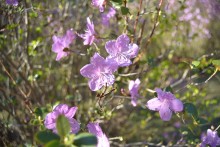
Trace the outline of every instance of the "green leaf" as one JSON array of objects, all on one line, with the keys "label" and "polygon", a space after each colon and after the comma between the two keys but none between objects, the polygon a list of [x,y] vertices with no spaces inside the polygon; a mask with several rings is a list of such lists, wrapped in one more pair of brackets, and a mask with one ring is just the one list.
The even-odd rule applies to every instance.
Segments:
[{"label": "green leaf", "polygon": [[220,71],[220,60],[214,60],[213,59],[212,64],[217,68],[215,69]]},{"label": "green leaf", "polygon": [[43,110],[42,112],[41,108],[37,107],[34,111],[35,115],[40,116],[42,117],[43,115]]},{"label": "green leaf", "polygon": [[195,61],[197,60],[193,61],[192,60],[192,65],[196,67],[199,66],[200,62],[201,61]]},{"label": "green leaf", "polygon": [[128,15],[126,14],[130,13],[128,8],[123,6],[121,8],[122,15]]},{"label": "green leaf", "polygon": [[196,120],[197,123],[201,125],[202,124],[207,124],[208,122],[208,121],[200,117]]},{"label": "green leaf", "polygon": [[74,141],[74,145],[78,146],[79,147],[95,147],[97,144],[97,140],[96,136],[93,135],[89,133],[82,133],[78,134],[76,137],[75,135]]},{"label": "green leaf", "polygon": [[197,117],[198,119],[198,112],[194,104],[190,103],[185,103],[184,106],[184,110],[189,114],[196,119]]},{"label": "green leaf", "polygon": [[53,140],[49,142],[43,147],[64,147],[64,145],[61,145],[60,141],[58,140]]},{"label": "green leaf", "polygon": [[57,135],[51,132],[47,131],[41,131],[35,134],[35,140],[40,143],[43,144],[45,144],[53,140],[58,140],[59,142],[60,138],[58,135]]},{"label": "green leaf", "polygon": [[56,126],[58,133],[61,137],[65,137],[68,133],[69,135],[70,129],[70,125],[68,119],[63,115],[59,115],[56,122]]}]

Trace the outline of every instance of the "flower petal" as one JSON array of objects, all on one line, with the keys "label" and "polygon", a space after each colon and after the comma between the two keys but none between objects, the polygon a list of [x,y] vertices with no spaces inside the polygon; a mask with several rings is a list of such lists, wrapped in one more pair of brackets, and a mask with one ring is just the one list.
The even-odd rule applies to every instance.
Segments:
[{"label": "flower petal", "polygon": [[129,82],[129,88],[128,86],[129,91],[132,90],[133,86],[134,88],[135,83],[136,82],[132,80],[130,81]]},{"label": "flower petal", "polygon": [[61,52],[57,53],[56,61],[58,61],[63,57],[67,56],[69,53],[67,52]]},{"label": "flower petal", "polygon": [[105,84],[104,82],[99,79],[101,78],[94,78],[90,80],[88,84],[89,84],[89,86],[92,91],[96,91],[102,88]]},{"label": "flower petal", "polygon": [[72,133],[76,134],[80,129],[80,124],[73,118],[71,119],[69,119],[69,121],[71,128],[71,133]]},{"label": "flower petal", "polygon": [[91,61],[90,62],[95,65],[97,64],[98,65],[103,65],[101,64],[105,63],[105,59],[103,57],[98,54],[100,53],[95,53],[91,59]]},{"label": "flower petal", "polygon": [[117,53],[121,52],[120,51],[118,47],[117,49],[116,42],[115,40],[111,40],[111,41],[106,42],[105,47],[107,52],[112,56],[116,56],[117,54]]},{"label": "flower petal", "polygon": [[98,137],[98,142],[97,147],[110,147],[110,144],[108,139],[106,135],[104,134],[100,137]]},{"label": "flower petal", "polygon": [[126,54],[127,57],[131,59],[131,58],[135,58],[137,56],[139,49],[139,47],[135,44],[129,44],[129,50],[123,53]]},{"label": "flower petal", "polygon": [[132,96],[131,99],[131,103],[135,108],[137,105],[137,97]]},{"label": "flower petal", "polygon": [[154,98],[150,100],[149,100],[146,105],[148,109],[155,111],[160,111],[162,103],[158,98]]},{"label": "flower petal", "polygon": [[55,113],[56,112],[59,112],[59,114],[66,114],[68,112],[69,108],[69,106],[65,104],[60,104],[58,105],[54,108]]},{"label": "flower petal", "polygon": [[103,134],[101,127],[100,128],[99,123],[89,123],[87,126],[89,132],[97,136],[97,137],[101,137]]},{"label": "flower petal", "polygon": [[94,78],[89,81],[89,86],[92,91],[96,91],[100,89],[102,89],[100,88],[106,85],[109,86],[113,84],[115,79],[114,76],[115,75],[109,74],[104,74],[106,75],[101,75],[97,78]]},{"label": "flower petal", "polygon": [[68,118],[73,118],[73,117],[75,114],[78,108],[76,107],[72,107],[67,111],[69,112],[65,113],[65,116]]},{"label": "flower petal", "polygon": [[117,56],[113,56],[109,55],[107,58],[107,60],[111,59],[117,62],[118,66],[123,67],[128,66],[132,64],[131,60],[124,55],[123,54],[118,54]]},{"label": "flower petal", "polygon": [[95,66],[92,64],[88,64],[86,65],[80,69],[80,71],[81,75],[88,78],[92,78],[96,77],[96,70],[97,70],[96,66]]},{"label": "flower petal", "polygon": [[123,34],[118,37],[116,43],[117,41],[117,46],[120,50],[120,52],[124,52],[129,50],[129,44],[130,40],[128,36],[125,34]]},{"label": "flower petal", "polygon": [[171,119],[172,113],[172,112],[169,108],[169,104],[165,102],[164,101],[160,108],[159,112],[161,119],[165,121],[169,121]]},{"label": "flower petal", "polygon": [[75,35],[73,31],[71,30],[67,30],[66,34],[63,39],[65,41],[63,43],[65,47],[69,47],[69,46],[72,42],[75,37]]},{"label": "flower petal", "polygon": [[170,109],[174,111],[175,112],[179,112],[183,111],[183,105],[182,101],[179,101],[181,100],[174,98],[176,99],[172,99],[170,102]]}]

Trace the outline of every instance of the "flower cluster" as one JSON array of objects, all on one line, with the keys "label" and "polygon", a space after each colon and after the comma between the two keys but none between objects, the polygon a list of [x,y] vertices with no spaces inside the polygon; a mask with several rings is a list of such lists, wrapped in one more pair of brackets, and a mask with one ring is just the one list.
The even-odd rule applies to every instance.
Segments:
[{"label": "flower cluster", "polygon": [[93,57],[91,59],[90,64],[85,65],[80,71],[81,75],[85,77],[90,79],[89,82],[89,86],[92,91],[96,91],[100,89],[102,87],[106,85],[109,86],[113,84],[115,79],[114,75],[112,74],[117,70],[118,66],[117,63],[112,60],[107,60],[102,57],[97,53],[95,53]]},{"label": "flower cluster", "polygon": [[81,68],[80,72],[82,76],[83,76],[90,79],[89,82],[89,86],[92,91],[96,91],[100,89],[105,85],[109,86],[113,84],[115,79],[113,73],[120,67],[128,66],[133,63],[129,60],[132,58],[136,57],[137,54],[139,50],[139,47],[135,44],[129,44],[130,40],[126,34],[121,34],[117,39],[117,40],[108,41],[105,46],[106,50],[109,54],[109,56],[105,59],[102,57],[97,53],[95,53],[93,57],[91,59],[90,64],[88,64]]},{"label": "flower cluster", "polygon": [[[75,134],[80,130],[80,126],[79,124],[73,117],[75,114],[77,110],[77,107],[68,107],[68,105],[64,104],[60,104],[56,106],[52,112],[47,114],[45,118],[44,124],[46,128],[51,130],[55,133],[57,133],[56,125],[56,121],[59,115],[63,115],[67,118],[69,122],[71,127],[71,132],[69,133],[73,133]],[[96,136],[98,141],[97,147],[108,147],[110,146],[109,143],[107,136],[103,133],[101,128],[98,123],[90,123],[86,126],[88,127],[88,131]]]}]

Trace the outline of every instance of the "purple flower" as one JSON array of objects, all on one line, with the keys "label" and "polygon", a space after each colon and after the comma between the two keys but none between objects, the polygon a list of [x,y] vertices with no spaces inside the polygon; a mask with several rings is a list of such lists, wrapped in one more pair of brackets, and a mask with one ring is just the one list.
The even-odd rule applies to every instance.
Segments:
[{"label": "purple flower", "polygon": [[155,111],[159,111],[160,116],[162,120],[167,121],[169,121],[170,120],[172,115],[172,111],[176,112],[180,112],[183,111],[183,103],[172,94],[173,93],[162,91],[161,89],[157,88],[156,87],[157,97],[158,98],[154,98],[148,101],[146,105],[148,108],[149,109]]},{"label": "purple flower", "polygon": [[6,0],[6,3],[9,5],[17,6],[18,4],[18,0]]},{"label": "purple flower", "polygon": [[67,56],[70,52],[68,50],[69,47],[75,37],[75,35],[73,31],[71,30],[67,30],[66,34],[64,34],[66,35],[62,37],[58,37],[54,35],[52,38],[53,40],[52,51],[56,53],[57,53],[56,61],[58,61],[63,57]]},{"label": "purple flower", "polygon": [[131,97],[131,102],[134,107],[137,105],[137,99],[139,96],[138,92],[140,83],[140,80],[138,79],[134,80],[136,81],[131,80],[130,82],[129,80],[129,90]]},{"label": "purple flower", "polygon": [[57,119],[59,115],[64,115],[69,121],[71,128],[71,129],[70,133],[74,133],[74,134],[78,132],[80,130],[80,126],[79,124],[73,117],[75,114],[78,108],[76,107],[68,107],[68,105],[64,104],[60,104],[56,106],[52,112],[47,114],[45,118],[44,124],[47,129],[49,129],[53,130],[54,133],[57,133],[56,124],[56,119]]},{"label": "purple flower", "polygon": [[206,147],[206,145],[210,145],[211,147],[215,147],[219,145],[220,145],[220,137],[219,139],[218,135],[216,131],[213,131],[210,129],[207,130],[207,135],[206,136],[204,135],[203,134],[201,138],[202,142],[200,145],[202,147]]},{"label": "purple flower", "polygon": [[84,39],[84,40],[83,44],[86,45],[90,45],[97,39],[95,38],[96,34],[94,29],[94,25],[93,22],[89,19],[91,18],[87,17],[87,29],[85,30],[85,34],[80,34],[79,36]]},{"label": "purple flower", "polygon": [[105,45],[106,50],[109,54],[109,57],[108,55],[107,59],[111,59],[115,60],[118,64],[118,66],[122,67],[131,65],[132,63],[130,59],[136,57],[138,53],[139,49],[139,47],[135,44],[129,44],[130,40],[128,36],[126,34],[122,34],[115,40],[108,41]]},{"label": "purple flower", "polygon": [[96,136],[98,141],[97,146],[98,147],[110,147],[110,144],[106,135],[103,133],[101,128],[98,123],[90,123],[86,126],[88,127],[88,131],[92,134]]},{"label": "purple flower", "polygon": [[108,13],[104,14],[101,15],[102,19],[102,24],[106,26],[110,26],[109,25],[110,18],[114,17],[116,13],[115,9],[111,7],[112,8],[110,8]]},{"label": "purple flower", "polygon": [[85,77],[90,79],[88,85],[89,83],[89,86],[92,91],[96,91],[107,84],[107,86],[109,86],[113,84],[115,79],[113,74],[117,69],[118,68],[117,63],[116,63],[112,60],[106,60],[97,53],[95,53],[93,57],[92,57],[90,61],[91,63],[86,65],[83,67],[82,67],[80,71],[81,75]]},{"label": "purple flower", "polygon": [[103,12],[104,11],[105,1],[106,0],[92,0],[92,5],[99,8],[100,12]]}]

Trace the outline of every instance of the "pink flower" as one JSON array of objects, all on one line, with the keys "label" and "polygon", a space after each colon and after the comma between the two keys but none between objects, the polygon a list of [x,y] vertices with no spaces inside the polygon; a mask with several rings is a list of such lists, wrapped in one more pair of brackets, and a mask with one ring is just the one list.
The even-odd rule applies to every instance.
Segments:
[{"label": "pink flower", "polygon": [[167,121],[169,121],[170,120],[172,115],[172,111],[176,112],[180,112],[183,111],[183,103],[172,94],[173,93],[162,91],[161,89],[157,88],[156,87],[157,97],[158,98],[154,98],[148,101],[146,105],[148,108],[149,109],[155,111],[159,111],[160,116],[162,120]]},{"label": "pink flower", "polygon": [[98,141],[97,146],[98,147],[110,147],[110,144],[108,139],[106,135],[103,133],[101,128],[98,123],[90,123],[86,126],[88,127],[88,131],[92,134],[96,136]]},{"label": "pink flower", "polygon": [[106,50],[109,54],[109,57],[108,55],[107,59],[111,59],[117,62],[118,64],[118,66],[122,67],[131,65],[132,63],[130,59],[136,57],[138,53],[139,49],[140,48],[136,45],[138,44],[131,44],[129,43],[130,41],[129,37],[125,34],[122,34],[115,40],[108,41],[105,45]]},{"label": "pink flower", "polygon": [[64,115],[68,120],[70,124],[71,128],[71,129],[70,133],[74,133],[74,134],[78,132],[80,130],[80,126],[78,122],[73,118],[77,110],[77,107],[68,107],[68,105],[64,104],[60,104],[56,106],[52,112],[47,114],[45,118],[44,124],[47,129],[49,129],[53,130],[54,133],[57,133],[56,124],[56,119],[57,119],[59,115]]},{"label": "pink flower", "polygon": [[84,40],[83,44],[86,45],[90,45],[97,39],[95,37],[96,35],[93,22],[91,21],[89,17],[87,17],[87,29],[85,30],[85,34],[78,35],[80,36],[80,37],[84,39]]},{"label": "pink flower", "polygon": [[131,80],[130,82],[129,80],[129,90],[131,97],[131,102],[134,107],[137,105],[137,99],[139,96],[138,92],[140,83],[140,80],[138,79],[134,80],[136,81]]},{"label": "pink flower", "polygon": [[105,1],[106,0],[92,0],[92,5],[99,8],[100,12],[103,12],[104,11]]},{"label": "pink flower", "polygon": [[106,26],[110,26],[109,25],[110,18],[114,17],[116,13],[115,9],[111,7],[112,8],[110,8],[108,13],[104,14],[101,15],[102,19],[102,24]]},{"label": "pink flower", "polygon": [[73,40],[74,38],[75,40],[75,35],[73,31],[71,30],[67,30],[67,31],[65,35],[66,36],[60,37],[58,37],[54,35],[52,38],[53,40],[52,51],[56,53],[57,53],[56,61],[58,61],[63,57],[67,56],[70,52],[69,53],[68,49]]},{"label": "pink flower", "polygon": [[207,135],[206,136],[204,135],[203,134],[201,138],[202,142],[200,145],[202,147],[206,147],[206,145],[210,145],[211,147],[215,147],[220,145],[220,138],[218,136],[217,131],[213,131],[210,129],[207,130]]},{"label": "pink flower", "polygon": [[92,57],[90,61],[91,63],[86,65],[83,67],[82,67],[80,71],[81,75],[85,77],[90,79],[89,82],[89,86],[92,91],[96,91],[100,89],[101,88],[106,85],[109,86],[113,84],[115,79],[114,75],[113,74],[117,69],[118,68],[117,63],[111,60],[106,60],[97,53],[95,53],[93,57]]}]

